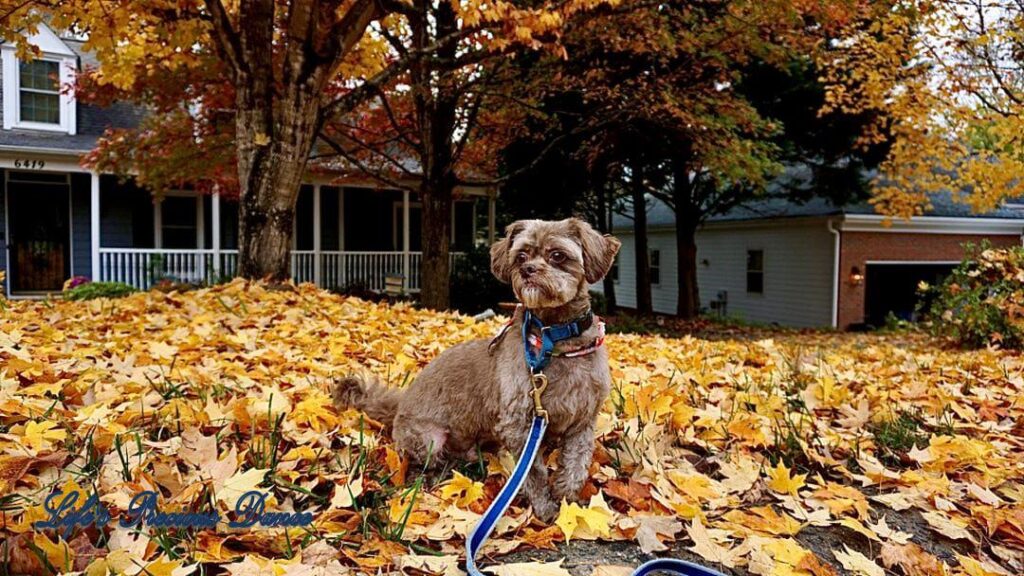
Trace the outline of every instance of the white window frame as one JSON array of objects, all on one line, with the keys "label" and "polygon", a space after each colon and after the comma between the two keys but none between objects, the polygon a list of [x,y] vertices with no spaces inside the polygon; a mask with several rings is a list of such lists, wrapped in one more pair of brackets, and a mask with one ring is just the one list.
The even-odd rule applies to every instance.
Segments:
[{"label": "white window frame", "polygon": [[[648,248],[648,275],[652,279],[650,283],[652,287],[659,287],[662,283],[662,271],[661,252],[660,248]],[[656,268],[658,271],[658,282],[653,281],[653,274],[650,272]],[[653,265],[653,256],[656,252],[658,255],[658,262],[657,266]]]},{"label": "white window frame", "polygon": [[0,50],[2,61],[3,91],[3,129],[22,129],[66,133],[70,135],[76,134],[76,104],[73,91],[70,87],[73,83],[78,60],[74,57],[44,52],[37,59],[58,64],[59,76],[59,123],[53,124],[21,120],[20,98],[21,94],[19,62],[14,46],[4,45]]}]

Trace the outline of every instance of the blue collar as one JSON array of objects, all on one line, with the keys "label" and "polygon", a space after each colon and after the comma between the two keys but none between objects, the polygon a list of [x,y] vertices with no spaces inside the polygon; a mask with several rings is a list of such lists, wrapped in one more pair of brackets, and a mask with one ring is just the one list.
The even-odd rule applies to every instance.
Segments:
[{"label": "blue collar", "polygon": [[[550,362],[555,343],[579,336],[593,325],[593,312],[589,310],[581,316],[567,323],[546,326],[529,309],[524,309],[522,324],[522,336],[526,363],[532,374],[541,372]],[[531,328],[539,329],[540,337],[539,341],[535,334],[531,333]]]}]

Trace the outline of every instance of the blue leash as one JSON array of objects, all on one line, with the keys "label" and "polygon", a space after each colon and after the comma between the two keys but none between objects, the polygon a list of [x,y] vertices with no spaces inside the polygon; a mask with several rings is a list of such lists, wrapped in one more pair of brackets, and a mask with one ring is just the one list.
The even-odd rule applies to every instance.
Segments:
[{"label": "blue leash", "polygon": [[[522,487],[537,457],[548,424],[547,414],[541,403],[541,395],[547,384],[547,379],[541,372],[549,363],[555,342],[576,336],[582,332],[578,321],[547,327],[529,311],[524,310],[522,335],[526,362],[531,374],[535,412],[530,433],[515,468],[506,483],[472,531],[466,541],[466,568],[469,576],[484,576],[476,565],[476,557],[498,522]],[[643,576],[655,572],[664,572],[685,576],[725,576],[719,572],[692,562],[667,558],[658,558],[642,564],[630,576]],[[541,341],[531,340],[529,331],[533,327],[540,329]]]}]

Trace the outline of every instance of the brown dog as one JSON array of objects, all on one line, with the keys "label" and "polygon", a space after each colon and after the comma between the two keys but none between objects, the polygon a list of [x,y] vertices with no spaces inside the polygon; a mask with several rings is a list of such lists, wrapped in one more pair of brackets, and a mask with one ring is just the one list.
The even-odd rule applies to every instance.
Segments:
[{"label": "brown dog", "polygon": [[[523,312],[519,307],[506,337],[489,346],[490,340],[473,340],[444,351],[404,390],[386,388],[373,379],[350,377],[341,380],[332,391],[336,406],[359,408],[376,420],[392,425],[394,440],[401,451],[418,463],[435,463],[444,458],[474,457],[476,446],[497,442],[518,457],[528,436],[534,411],[531,380],[520,335]],[[491,246],[491,268],[497,279],[511,284],[517,299],[546,325],[568,323],[586,314],[590,308],[589,285],[602,279],[610,268],[621,243],[617,239],[599,234],[589,224],[575,218],[558,221],[522,220],[507,226],[506,237]],[[555,356],[544,371],[550,383],[543,396],[543,403],[550,416],[545,448],[561,448],[558,469],[550,488],[543,455],[537,458],[524,487],[536,515],[546,522],[555,518],[561,499],[576,500],[587,476],[593,453],[595,418],[611,387],[606,349],[600,347],[592,354],[572,358]],[[595,343],[600,329],[596,322],[577,337],[557,343],[555,349],[578,349]]]}]

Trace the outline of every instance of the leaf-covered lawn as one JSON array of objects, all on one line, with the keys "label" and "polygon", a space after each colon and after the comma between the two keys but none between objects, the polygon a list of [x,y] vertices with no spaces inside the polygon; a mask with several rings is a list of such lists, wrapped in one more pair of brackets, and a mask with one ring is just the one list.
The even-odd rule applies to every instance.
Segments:
[{"label": "leaf-covered lawn", "polygon": [[[446,347],[462,340],[493,335],[503,320],[483,321],[337,297],[304,284],[292,292],[239,282],[181,294],[144,293],[117,300],[6,302],[0,317],[0,561],[11,574],[81,571],[91,574],[333,574],[347,570],[454,573],[465,535],[499,489],[514,458],[484,453],[479,460],[426,476],[405,464],[379,427],[353,411],[336,413],[328,396],[332,378],[360,369],[372,370],[399,386]],[[943,350],[932,340],[861,335],[788,335],[776,341],[674,339],[619,334],[608,338],[615,388],[598,423],[600,440],[582,505],[565,504],[555,526],[540,525],[518,506],[503,520],[485,553],[495,559],[514,550],[582,539],[637,541],[645,551],[663,551],[674,542],[717,565],[760,574],[936,574],[1024,574],[1024,370],[1020,357],[996,351],[962,352]],[[196,529],[187,531],[147,528],[140,533],[112,521],[103,528],[76,529],[65,538],[31,524],[47,517],[41,502],[55,489],[96,493],[116,516],[140,490],[158,491],[161,511],[218,511],[225,520],[239,495],[251,489],[266,492],[270,511],[310,511],[315,519],[309,528]],[[961,553],[935,557],[918,543],[922,535],[901,531],[889,519],[918,512],[931,533]],[[818,554],[800,544],[800,532],[828,526],[841,536]],[[561,574],[559,566],[527,565],[512,572]]]}]

